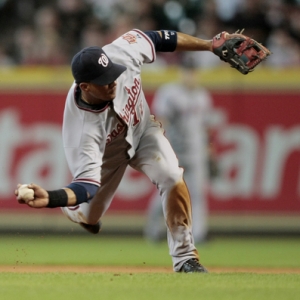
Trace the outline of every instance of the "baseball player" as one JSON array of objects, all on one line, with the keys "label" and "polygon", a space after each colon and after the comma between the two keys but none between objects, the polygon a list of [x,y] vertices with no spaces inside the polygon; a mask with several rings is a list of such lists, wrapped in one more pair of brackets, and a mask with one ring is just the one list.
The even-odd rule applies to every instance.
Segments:
[{"label": "baseball player", "polygon": [[[169,250],[175,272],[192,272],[207,273],[206,268],[200,264],[192,233],[191,203],[188,190],[183,178],[183,169],[179,167],[178,160],[160,125],[151,114],[142,89],[141,68],[144,63],[152,63],[156,58],[156,52],[189,51],[212,51],[212,40],[204,40],[178,32],[166,30],[145,32],[135,29],[126,33],[102,48],[90,47],[83,49],[74,56],[71,65],[75,81],[72,85],[67,96],[64,113],[62,134],[65,153],[70,170],[74,180],[67,186],[57,190],[49,191],[33,183],[27,186],[34,190],[34,199],[29,201],[19,198],[19,203],[24,203],[33,208],[48,207],[61,207],[63,212],[70,220],[79,224],[92,233],[99,233],[101,226],[100,220],[109,207],[117,188],[128,165],[146,175],[157,187],[161,195],[163,212],[168,231],[167,235]],[[14,192],[18,199],[18,189]]]},{"label": "baseball player", "polygon": [[[166,136],[169,140],[178,158],[180,166],[184,167],[184,178],[188,187],[192,204],[193,233],[194,243],[201,243],[206,241],[208,229],[207,226],[207,217],[208,211],[206,195],[206,190],[208,176],[209,142],[210,140],[209,131],[212,108],[212,99],[208,91],[199,85],[194,60],[186,57],[183,61],[180,70],[180,79],[179,81],[166,84],[160,87],[155,94],[152,104],[152,110],[157,119],[161,121],[166,131]],[[161,222],[162,216],[162,212],[159,192],[157,192],[151,200],[148,212],[148,221],[145,228],[145,236],[152,241],[159,241],[165,234],[165,225]]]}]

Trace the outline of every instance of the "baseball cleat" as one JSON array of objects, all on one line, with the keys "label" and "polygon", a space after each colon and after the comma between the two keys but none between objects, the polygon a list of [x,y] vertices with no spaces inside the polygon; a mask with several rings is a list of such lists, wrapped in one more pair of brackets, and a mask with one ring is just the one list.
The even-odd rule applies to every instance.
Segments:
[{"label": "baseball cleat", "polygon": [[200,264],[198,260],[194,258],[192,258],[185,262],[179,271],[179,272],[186,273],[208,273],[208,271],[204,266]]},{"label": "baseball cleat", "polygon": [[101,225],[102,225],[100,221],[97,223],[92,225],[90,224],[83,223],[79,223],[81,226],[89,232],[93,234],[98,234],[101,229]]}]

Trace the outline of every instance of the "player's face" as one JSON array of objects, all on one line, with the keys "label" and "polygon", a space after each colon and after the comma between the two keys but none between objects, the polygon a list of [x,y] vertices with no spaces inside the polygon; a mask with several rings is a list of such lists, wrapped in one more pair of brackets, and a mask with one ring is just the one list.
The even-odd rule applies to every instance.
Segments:
[{"label": "player's face", "polygon": [[112,101],[116,96],[116,88],[117,84],[115,80],[114,82],[104,86],[97,85],[92,83],[80,83],[80,87],[82,92],[82,99],[87,102],[91,104],[98,104],[104,101]]},{"label": "player's face", "polygon": [[116,96],[116,85],[117,85],[116,81],[104,86],[97,85],[92,83],[89,83],[89,93],[93,98],[106,101],[112,101]]}]

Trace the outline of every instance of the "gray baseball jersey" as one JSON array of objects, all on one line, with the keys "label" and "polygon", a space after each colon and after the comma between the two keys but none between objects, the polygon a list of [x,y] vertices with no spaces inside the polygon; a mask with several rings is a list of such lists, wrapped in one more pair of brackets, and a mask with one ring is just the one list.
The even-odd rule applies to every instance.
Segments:
[{"label": "gray baseball jersey", "polygon": [[75,182],[87,182],[99,186],[96,196],[88,203],[83,203],[75,208],[63,208],[64,213],[73,221],[95,224],[103,215],[110,205],[116,190],[128,165],[145,174],[158,188],[162,197],[162,204],[168,231],[168,243],[173,262],[174,271],[178,271],[186,260],[192,258],[198,258],[198,253],[194,245],[191,229],[191,206],[188,192],[183,179],[183,170],[179,167],[177,158],[170,144],[163,134],[163,130],[151,114],[142,89],[141,76],[141,68],[144,63],[151,63],[156,59],[155,47],[151,39],[144,33],[138,30],[132,30],[104,47],[103,49],[113,62],[124,65],[128,68],[117,80],[116,98],[99,109],[80,106],[75,96],[78,91],[77,85],[73,84],[68,94],[65,107],[63,126],[63,142],[67,161]]}]

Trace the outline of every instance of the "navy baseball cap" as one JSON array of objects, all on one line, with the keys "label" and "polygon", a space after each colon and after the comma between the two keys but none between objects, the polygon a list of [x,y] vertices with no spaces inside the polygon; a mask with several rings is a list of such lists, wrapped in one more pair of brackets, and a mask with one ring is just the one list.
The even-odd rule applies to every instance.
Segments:
[{"label": "navy baseball cap", "polygon": [[113,82],[126,70],[125,66],[119,64],[113,63],[103,50],[99,47],[94,46],[92,47],[88,47],[83,49],[74,56],[71,63],[72,73],[76,83],[86,82],[90,82],[99,85],[107,85]]}]

